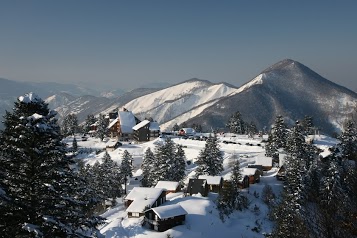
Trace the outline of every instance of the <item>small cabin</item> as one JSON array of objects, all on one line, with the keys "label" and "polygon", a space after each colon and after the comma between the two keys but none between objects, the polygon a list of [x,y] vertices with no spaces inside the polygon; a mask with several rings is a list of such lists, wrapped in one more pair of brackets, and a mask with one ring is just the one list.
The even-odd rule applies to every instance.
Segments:
[{"label": "small cabin", "polygon": [[256,168],[242,168],[241,171],[242,176],[248,176],[249,178],[249,184],[259,183],[261,175],[262,175],[260,170]]},{"label": "small cabin", "polygon": [[108,151],[112,151],[120,147],[121,145],[122,147],[122,143],[118,141],[114,140],[110,140],[110,141],[106,143],[106,150]]},{"label": "small cabin", "polygon": [[208,184],[206,179],[196,179],[192,178],[190,179],[188,184],[186,193],[190,195],[191,196],[194,194],[200,194],[205,197],[208,196],[209,188]]},{"label": "small cabin", "polygon": [[134,187],[130,192],[125,198],[124,202],[127,209],[126,209],[129,218],[132,217],[139,217],[144,216],[146,210],[150,209],[151,208],[159,206],[165,202],[166,200],[166,193],[164,189],[155,188],[139,187]]},{"label": "small cabin", "polygon": [[223,178],[220,176],[213,176],[205,175],[201,175],[197,178],[202,179],[206,179],[209,189],[210,192],[220,193],[222,189],[223,185]]},{"label": "small cabin", "polygon": [[172,228],[173,227],[180,225],[182,225],[185,221],[187,213],[185,209],[183,209],[179,204],[175,204],[173,205],[169,205],[152,208],[146,211],[144,220],[145,222],[149,227],[151,229],[162,232]]},{"label": "small cabin", "polygon": [[248,175],[244,175],[246,176],[242,176],[242,180],[240,181],[239,182],[239,186],[241,189],[248,188],[250,184],[250,180]]},{"label": "small cabin", "polygon": [[171,181],[158,181],[158,182],[155,187],[156,188],[160,188],[165,190],[166,192],[166,194],[171,193],[175,193],[180,191],[181,189],[179,182]]}]

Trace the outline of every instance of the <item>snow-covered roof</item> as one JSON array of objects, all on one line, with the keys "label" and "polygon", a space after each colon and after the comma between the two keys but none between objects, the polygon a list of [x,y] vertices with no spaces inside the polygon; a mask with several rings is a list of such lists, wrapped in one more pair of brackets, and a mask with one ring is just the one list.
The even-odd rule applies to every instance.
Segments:
[{"label": "snow-covered roof", "polygon": [[143,121],[136,125],[131,129],[136,130],[138,130],[143,127],[150,123],[150,121],[148,120],[143,120]]},{"label": "snow-covered roof", "polygon": [[135,118],[132,112],[128,111],[121,111],[119,112],[118,112],[121,128],[122,133],[131,133],[133,132],[133,128],[136,124]]},{"label": "snow-covered roof", "polygon": [[21,96],[17,99],[21,102],[25,103],[38,102],[42,100],[39,96],[34,93],[31,92],[26,94],[23,96]]},{"label": "snow-covered roof", "polygon": [[117,119],[112,120],[109,124],[107,128],[109,129],[115,125],[118,121],[119,118],[115,118]]},{"label": "snow-covered roof", "polygon": [[160,127],[158,123],[159,122],[150,122],[149,130],[152,131],[160,131]]},{"label": "snow-covered roof", "polygon": [[212,185],[219,185],[221,182],[222,177],[220,176],[213,176],[205,175],[201,175],[197,178],[201,179],[205,179],[207,180],[207,184]]},{"label": "snow-covered roof", "polygon": [[160,206],[151,209],[157,214],[160,219],[164,219],[187,214],[187,211],[184,209],[178,204],[176,204],[172,205]]},{"label": "snow-covered roof", "polygon": [[243,168],[239,171],[241,171],[242,176],[249,175],[247,176],[255,175],[255,174],[258,169],[256,168]]},{"label": "snow-covered roof", "polygon": [[158,181],[158,182],[155,187],[156,188],[160,188],[168,190],[176,190],[179,184],[179,182],[169,181]]},{"label": "snow-covered roof", "polygon": [[147,207],[151,207],[161,194],[164,190],[165,189],[157,188],[138,187],[134,187],[131,191],[126,197],[125,199],[128,200],[133,200],[133,201],[127,209],[126,211],[129,212],[144,212],[145,208]]},{"label": "snow-covered roof", "polygon": [[256,157],[255,159],[255,163],[253,164],[257,165],[268,166],[272,166],[272,158],[270,157]]}]

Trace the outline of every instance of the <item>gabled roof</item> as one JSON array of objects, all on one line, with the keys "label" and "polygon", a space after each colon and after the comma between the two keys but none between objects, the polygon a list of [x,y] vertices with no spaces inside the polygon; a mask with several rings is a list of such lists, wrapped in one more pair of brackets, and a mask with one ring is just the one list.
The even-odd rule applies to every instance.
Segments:
[{"label": "gabled roof", "polygon": [[109,129],[115,125],[118,121],[119,118],[117,118],[115,119],[109,123],[108,127],[107,128]]},{"label": "gabled roof", "polygon": [[178,204],[173,204],[175,205],[158,206],[160,207],[151,208],[157,215],[160,219],[164,219],[178,216],[187,214],[187,211],[184,209]]},{"label": "gabled roof", "polygon": [[243,168],[239,171],[241,171],[242,176],[249,175],[247,176],[255,175],[255,173],[259,170],[256,168]]},{"label": "gabled roof", "polygon": [[126,210],[128,212],[137,212],[142,213],[147,207],[151,207],[160,196],[164,190],[165,189],[156,188],[138,187],[134,187],[131,191],[126,197],[125,200],[134,200]]},{"label": "gabled roof", "polygon": [[179,182],[169,181],[158,181],[158,182],[155,187],[156,188],[162,188],[168,190],[176,190],[179,185]]},{"label": "gabled roof", "polygon": [[132,129],[136,131],[137,130],[138,130],[143,127],[150,123],[150,121],[148,120],[143,120],[143,121],[133,127]]},{"label": "gabled roof", "polygon": [[136,124],[135,118],[132,112],[128,111],[119,111],[118,113],[118,117],[120,121],[120,124],[122,133],[131,133],[133,132],[133,128]]},{"label": "gabled roof", "polygon": [[201,175],[197,178],[201,179],[205,179],[207,180],[207,184],[210,185],[220,185],[221,181],[222,181],[222,177],[220,176],[213,176],[205,175]]}]

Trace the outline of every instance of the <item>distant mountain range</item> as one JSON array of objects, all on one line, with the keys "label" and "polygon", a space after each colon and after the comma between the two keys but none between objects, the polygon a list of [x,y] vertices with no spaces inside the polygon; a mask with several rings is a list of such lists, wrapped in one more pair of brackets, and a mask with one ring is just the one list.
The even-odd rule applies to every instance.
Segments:
[{"label": "distant mountain range", "polygon": [[[12,106],[17,96],[29,91],[37,92],[41,97],[47,97],[46,102],[59,113],[59,119],[70,113],[76,113],[80,122],[84,121],[88,114],[107,113],[124,107],[132,111],[141,119],[151,117],[159,122],[162,130],[170,130],[175,123],[180,124],[186,121],[189,126],[194,123],[200,124],[207,130],[214,128],[224,129],[226,123],[231,115],[236,111],[240,111],[244,120],[248,122],[253,122],[261,129],[265,127],[269,128],[277,115],[283,115],[287,123],[291,124],[307,115],[312,116],[316,125],[324,132],[330,134],[340,130],[343,124],[357,106],[357,94],[324,78],[302,64],[293,60],[287,59],[277,63],[263,71],[256,77],[239,88],[225,83],[214,84],[205,80],[191,79],[175,85],[164,88],[142,88],[124,93],[119,90],[115,93],[103,94],[107,97],[99,96],[77,96],[61,86],[52,85],[51,90],[47,87],[41,87],[37,85],[16,84],[12,81],[0,79],[0,88],[7,92],[4,96],[0,90],[0,110],[5,107]],[[72,87],[77,93],[84,89]],[[53,93],[55,87],[57,91]]]}]

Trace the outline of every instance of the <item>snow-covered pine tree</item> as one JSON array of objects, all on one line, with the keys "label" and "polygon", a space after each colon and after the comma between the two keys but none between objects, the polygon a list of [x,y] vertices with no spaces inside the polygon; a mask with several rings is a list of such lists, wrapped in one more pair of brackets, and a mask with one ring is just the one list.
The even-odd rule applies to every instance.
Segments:
[{"label": "snow-covered pine tree", "polygon": [[175,181],[173,177],[175,173],[175,146],[173,142],[170,138],[166,138],[164,143],[163,144],[156,147],[155,152],[155,161],[154,166],[155,166],[152,172],[152,176],[151,176],[153,184],[156,185],[157,182],[161,180],[164,181]]},{"label": "snow-covered pine tree", "polygon": [[103,115],[99,114],[98,123],[96,134],[95,134],[97,138],[100,138],[103,142],[103,140],[108,134],[108,130],[109,120]]},{"label": "snow-covered pine tree", "polygon": [[78,130],[79,129],[77,116],[74,114],[68,114],[68,115],[64,117],[61,130],[62,130],[62,134],[65,136],[74,135]]},{"label": "snow-covered pine tree", "polygon": [[122,173],[121,168],[117,163],[113,161],[107,151],[106,151],[102,159],[102,163],[100,165],[100,169],[101,173],[100,175],[103,182],[103,186],[101,186],[103,191],[103,193],[106,199],[111,199],[115,204],[115,199],[122,196],[122,186],[124,178],[123,177]]},{"label": "snow-covered pine tree", "polygon": [[224,216],[230,217],[228,216],[235,210],[241,210],[244,208],[243,199],[241,195],[240,194],[240,189],[239,184],[241,183],[242,177],[240,170],[240,164],[239,159],[236,159],[233,166],[232,173],[230,180],[226,181],[219,196],[217,200],[217,208],[219,211],[219,215],[221,220],[224,221]]},{"label": "snow-covered pine tree", "polygon": [[126,150],[125,150],[122,157],[122,160],[120,168],[121,174],[123,176],[124,180],[125,190],[125,195],[127,191],[126,192],[127,179],[128,177],[132,177],[133,176],[132,172],[133,170],[132,165],[132,161],[133,159],[131,154]]},{"label": "snow-covered pine tree", "polygon": [[146,187],[150,187],[154,185],[152,179],[152,171],[155,169],[154,166],[155,161],[154,154],[149,147],[145,152],[143,160],[141,167],[142,171],[142,181],[141,179],[142,186]]},{"label": "snow-covered pine tree", "polygon": [[246,128],[245,124],[247,124],[242,120],[241,115],[239,111],[238,111],[233,114],[232,114],[227,123],[226,126],[229,130],[232,133],[241,134],[245,134],[246,132]]},{"label": "snow-covered pine tree", "polygon": [[302,121],[301,123],[303,130],[304,134],[306,135],[310,135],[314,133],[314,127],[313,118],[311,116],[307,116],[307,114]]},{"label": "snow-covered pine tree", "polygon": [[220,151],[216,136],[211,136],[206,140],[205,149],[201,150],[199,155],[195,163],[199,166],[196,170],[197,177],[199,175],[210,175],[215,176],[220,174],[223,170],[223,156],[221,151]]},{"label": "snow-covered pine tree", "polygon": [[84,212],[88,202],[83,199],[86,195],[83,189],[83,181],[73,169],[74,161],[65,155],[65,146],[61,141],[60,128],[55,117],[56,113],[48,109],[48,105],[34,93],[30,93],[19,97],[12,112],[7,112],[4,118],[5,129],[0,134],[0,167],[2,171],[0,186],[5,190],[8,201],[1,197],[0,208],[4,223],[0,224],[3,237],[83,237],[92,236],[96,237],[99,233],[96,228],[101,219],[97,217],[88,217]]},{"label": "snow-covered pine tree", "polygon": [[266,150],[266,156],[272,157],[274,161],[274,162],[278,162],[279,154],[278,149],[283,148],[285,148],[286,144],[287,136],[288,132],[287,130],[287,126],[285,125],[283,117],[279,114],[276,118],[275,123],[272,127],[272,128],[269,134],[268,141],[265,146]]},{"label": "snow-covered pine tree", "polygon": [[182,146],[178,144],[176,147],[175,160],[172,162],[174,162],[173,167],[172,181],[176,181],[178,182],[182,181],[185,176],[186,164],[185,160],[186,158],[185,153]]},{"label": "snow-covered pine tree", "polygon": [[91,127],[91,125],[93,125],[96,121],[96,120],[93,114],[89,114],[89,116],[88,114],[85,120],[85,123],[83,127],[83,131],[84,133],[88,133],[90,131]]},{"label": "snow-covered pine tree", "polygon": [[357,130],[355,125],[353,121],[348,121],[345,126],[343,131],[339,137],[340,142],[338,146],[341,152],[340,156],[344,159],[351,160],[355,160],[357,164]]}]

